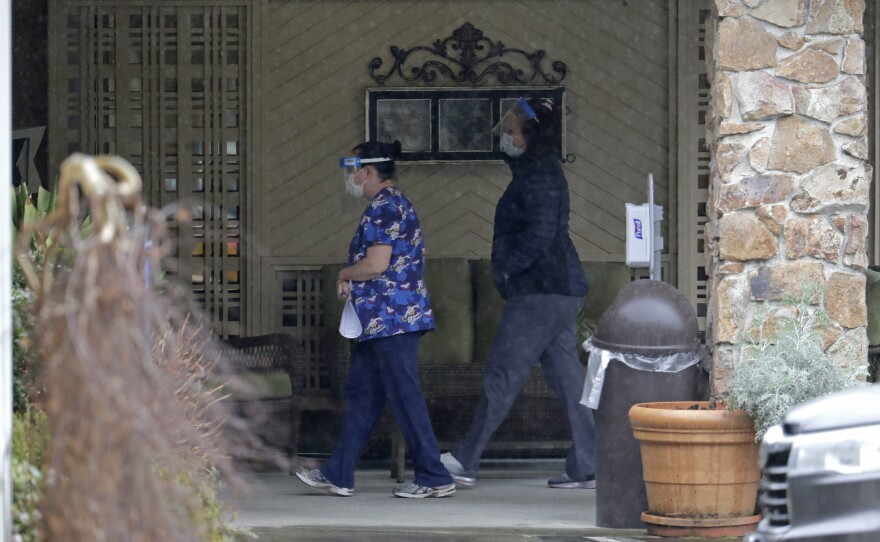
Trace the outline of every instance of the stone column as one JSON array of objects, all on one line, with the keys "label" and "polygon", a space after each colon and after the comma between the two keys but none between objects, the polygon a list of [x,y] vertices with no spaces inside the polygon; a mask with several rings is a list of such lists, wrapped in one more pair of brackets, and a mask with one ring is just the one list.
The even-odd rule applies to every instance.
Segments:
[{"label": "stone column", "polygon": [[865,0],[714,0],[715,24],[706,44],[712,88],[707,137],[712,151],[712,181],[708,205],[709,221],[706,230],[710,301],[710,334],[706,337],[713,349],[712,394],[724,393],[730,373],[760,304],[777,304],[785,294],[800,295],[802,283],[818,284],[824,293],[813,301],[824,306],[832,322],[823,333],[829,353],[840,359],[867,358],[865,287],[867,216],[872,171],[868,163],[865,43],[862,38]]}]

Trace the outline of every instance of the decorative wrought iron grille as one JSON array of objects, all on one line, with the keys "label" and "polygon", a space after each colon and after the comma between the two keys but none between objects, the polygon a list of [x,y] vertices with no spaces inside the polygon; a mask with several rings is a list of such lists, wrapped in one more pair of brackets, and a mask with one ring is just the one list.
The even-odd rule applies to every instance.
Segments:
[{"label": "decorative wrought iron grille", "polygon": [[[378,84],[382,84],[396,73],[406,82],[435,83],[439,75],[444,76],[457,83],[468,83],[474,85],[493,75],[501,85],[516,84],[529,84],[537,78],[540,85],[559,85],[568,71],[564,62],[556,61],[551,64],[553,74],[545,72],[542,66],[546,53],[542,50],[531,52],[507,47],[500,41],[495,42],[484,36],[483,32],[467,22],[445,39],[438,39],[430,46],[418,46],[408,49],[390,45],[390,50],[394,63],[385,75],[378,73],[385,62],[379,57],[374,58],[369,64],[369,73]],[[423,58],[427,54],[428,59],[421,64],[406,67],[406,63],[412,58]]]},{"label": "decorative wrought iron grille", "polygon": [[239,336],[242,331],[242,188],[245,180],[247,48],[247,7],[243,5],[121,5],[58,1],[50,18],[50,65],[50,117],[51,121],[50,162],[54,171],[67,154],[77,151],[93,154],[118,154],[131,162],[143,177],[146,200],[153,206],[179,205],[192,219],[184,222],[173,219],[168,223],[178,240],[179,276],[188,283],[194,297],[210,317],[216,333],[222,337]]}]

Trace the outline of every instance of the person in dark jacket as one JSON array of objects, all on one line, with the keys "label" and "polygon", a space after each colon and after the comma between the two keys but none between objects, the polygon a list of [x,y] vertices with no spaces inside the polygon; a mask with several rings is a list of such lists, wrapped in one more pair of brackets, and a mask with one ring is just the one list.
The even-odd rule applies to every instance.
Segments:
[{"label": "person in dark jacket", "polygon": [[594,423],[592,411],[579,403],[584,383],[584,371],[577,356],[574,321],[588,291],[588,285],[575,248],[569,236],[569,191],[559,155],[561,112],[558,104],[546,99],[521,99],[499,123],[502,150],[506,155],[513,178],[496,206],[492,251],[492,261],[495,285],[506,303],[493,343],[483,381],[483,392],[469,430],[458,448],[442,455],[441,460],[458,483],[469,486],[475,484],[480,457],[491,436],[507,416],[535,364],[539,361],[550,384],[561,400],[572,431],[573,445],[567,456],[565,474],[548,480],[548,486],[555,488],[595,488],[595,460]]}]

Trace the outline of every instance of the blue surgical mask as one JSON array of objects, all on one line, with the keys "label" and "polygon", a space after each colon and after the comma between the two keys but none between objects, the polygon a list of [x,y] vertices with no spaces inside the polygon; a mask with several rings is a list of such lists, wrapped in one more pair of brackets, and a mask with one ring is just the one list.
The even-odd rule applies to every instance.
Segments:
[{"label": "blue surgical mask", "polygon": [[501,136],[500,148],[502,152],[513,158],[519,157],[524,153],[525,149],[518,147],[514,144],[514,137],[507,133],[503,133]]}]

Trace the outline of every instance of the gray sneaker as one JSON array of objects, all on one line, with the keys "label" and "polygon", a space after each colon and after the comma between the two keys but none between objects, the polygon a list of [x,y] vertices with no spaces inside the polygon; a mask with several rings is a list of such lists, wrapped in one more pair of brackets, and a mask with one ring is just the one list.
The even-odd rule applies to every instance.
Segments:
[{"label": "gray sneaker", "polygon": [[566,473],[561,476],[548,479],[548,487],[552,488],[567,489],[595,489],[596,485],[595,476],[588,477],[586,480],[580,481],[572,480]]},{"label": "gray sneaker", "polygon": [[393,495],[397,497],[406,498],[433,498],[446,497],[455,493],[456,489],[454,483],[449,484],[437,487],[427,487],[418,485],[414,481],[402,486],[398,487],[393,490]]},{"label": "gray sneaker", "polygon": [[308,469],[300,467],[295,473],[298,479],[309,486],[319,489],[323,489],[333,494],[341,496],[353,496],[353,489],[338,487],[326,478],[319,469]]},{"label": "gray sneaker", "polygon": [[467,471],[463,466],[450,452],[441,454],[440,458],[441,462],[450,474],[456,483],[466,486],[473,486],[476,482],[475,473],[471,471]]}]

